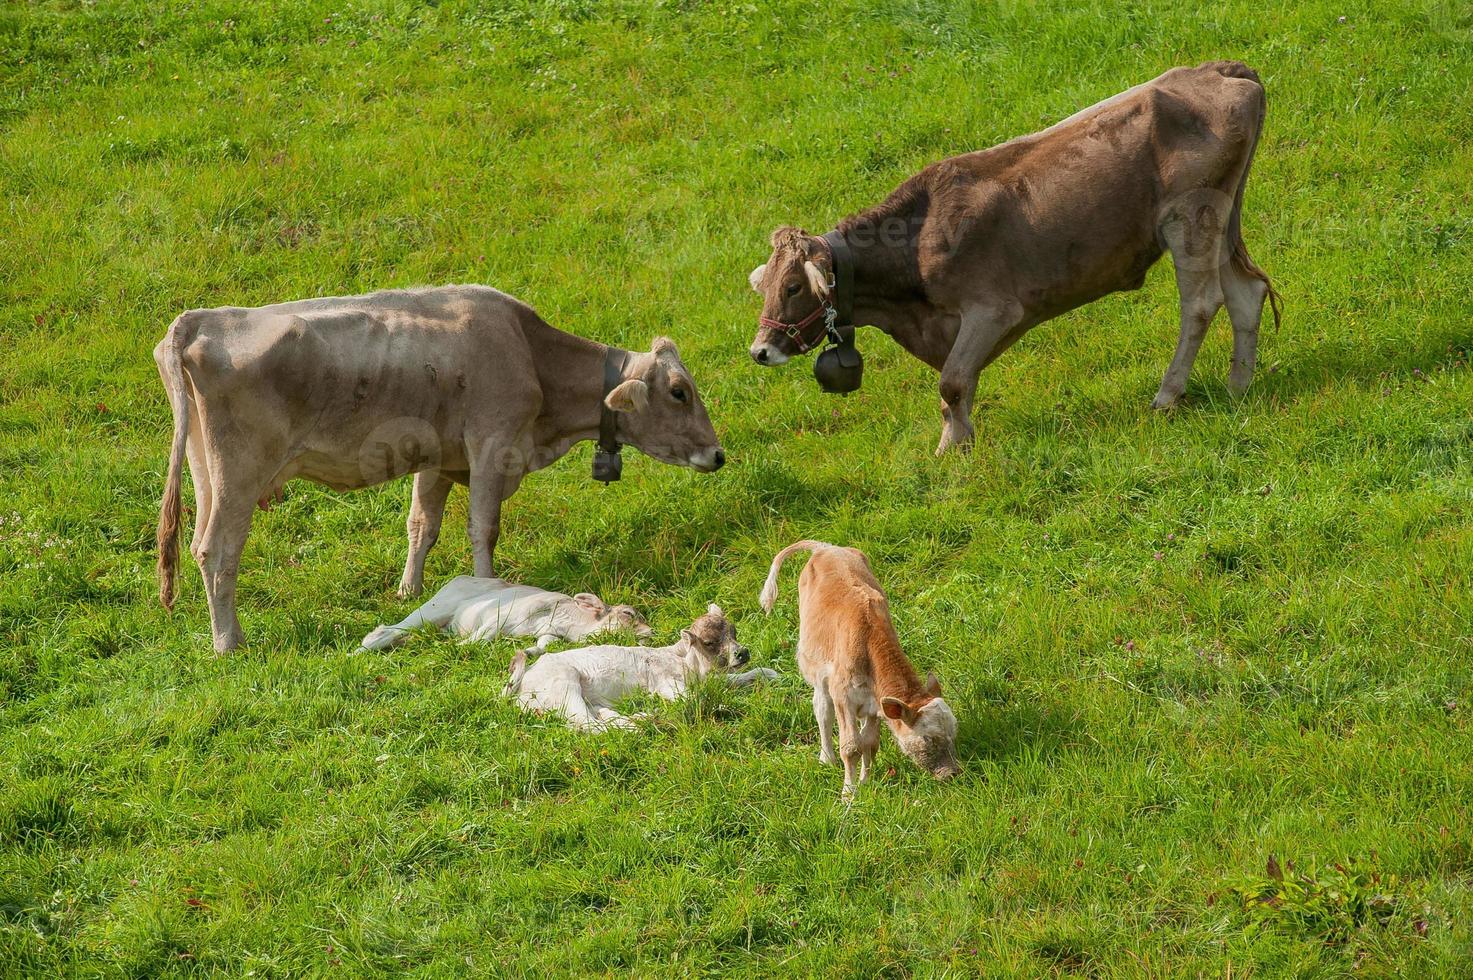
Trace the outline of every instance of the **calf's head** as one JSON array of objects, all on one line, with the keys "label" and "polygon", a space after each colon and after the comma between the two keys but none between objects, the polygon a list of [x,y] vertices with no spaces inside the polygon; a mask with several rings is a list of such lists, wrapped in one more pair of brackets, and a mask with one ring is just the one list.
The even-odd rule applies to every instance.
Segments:
[{"label": "calf's head", "polygon": [[631,606],[625,605],[609,606],[596,595],[589,593],[579,593],[573,597],[576,604],[592,620],[594,632],[629,630],[641,639],[648,639],[653,635],[653,631],[641,614]]},{"label": "calf's head", "polygon": [[922,696],[911,703],[894,697],[881,698],[881,707],[902,750],[919,765],[939,779],[947,779],[959,774],[961,770],[954,753],[958,726],[954,714],[941,696],[940,685],[934,675],[928,675]]},{"label": "calf's head", "polygon": [[[800,229],[784,226],[774,231],[770,240],[773,250],[768,260],[749,273],[749,283],[763,298],[761,319],[799,325],[815,313],[829,296],[832,271],[830,254],[822,241]],[[768,366],[781,365],[802,351],[798,342],[788,333],[767,325],[760,325],[749,351],[755,362]],[[822,326],[815,322],[804,331],[804,336],[822,339]]]},{"label": "calf's head", "polygon": [[673,342],[666,338],[656,338],[649,354],[631,358],[622,381],[605,396],[606,407],[620,414],[617,431],[620,440],[661,462],[694,468],[702,472],[714,472],[724,465],[725,455],[696,387]]},{"label": "calf's head", "polygon": [[687,670],[696,676],[704,676],[712,671],[727,672],[737,670],[746,665],[750,658],[749,650],[737,641],[735,628],[725,616],[720,607],[713,603],[708,606],[707,612],[681,633]]}]

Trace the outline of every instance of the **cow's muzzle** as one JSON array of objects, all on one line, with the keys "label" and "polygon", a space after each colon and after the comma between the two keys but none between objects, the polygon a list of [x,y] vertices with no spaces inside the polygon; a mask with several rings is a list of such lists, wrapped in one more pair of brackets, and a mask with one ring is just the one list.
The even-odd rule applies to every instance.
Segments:
[{"label": "cow's muzzle", "polygon": [[701,450],[691,454],[688,465],[700,472],[711,473],[720,470],[726,462],[726,454],[720,446],[716,446]]},{"label": "cow's muzzle", "polygon": [[786,363],[789,359],[789,355],[778,349],[775,345],[765,342],[758,342],[751,347],[749,351],[751,357],[757,364],[765,366],[776,366]]}]

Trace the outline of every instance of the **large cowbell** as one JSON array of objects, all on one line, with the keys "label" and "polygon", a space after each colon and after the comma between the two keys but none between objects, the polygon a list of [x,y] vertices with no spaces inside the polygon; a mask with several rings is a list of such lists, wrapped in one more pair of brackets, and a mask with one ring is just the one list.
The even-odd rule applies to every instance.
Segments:
[{"label": "large cowbell", "polygon": [[852,329],[844,333],[838,342],[821,351],[814,362],[813,373],[824,392],[845,395],[862,387],[863,359],[855,344]]}]

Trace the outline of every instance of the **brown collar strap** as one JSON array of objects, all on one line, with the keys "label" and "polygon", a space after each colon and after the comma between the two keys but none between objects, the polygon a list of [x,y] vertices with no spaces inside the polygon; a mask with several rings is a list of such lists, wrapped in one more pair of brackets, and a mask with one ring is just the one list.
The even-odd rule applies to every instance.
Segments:
[{"label": "brown collar strap", "polygon": [[[820,236],[830,254],[831,277],[827,296],[820,299],[820,305],[806,317],[794,324],[766,317],[758,317],[762,326],[785,334],[796,344],[798,353],[805,353],[821,345],[826,338],[835,343],[841,342],[840,328],[853,326],[853,266],[851,253],[843,234],[836,230]],[[821,323],[819,330],[810,329]]]},{"label": "brown collar strap", "polygon": [[606,400],[609,394],[624,380],[623,375],[628,356],[627,352],[608,346],[604,362],[603,393],[600,400],[600,417],[599,434],[592,465],[592,478],[606,484],[621,479],[622,467],[621,445],[616,436],[617,413],[608,407]]}]

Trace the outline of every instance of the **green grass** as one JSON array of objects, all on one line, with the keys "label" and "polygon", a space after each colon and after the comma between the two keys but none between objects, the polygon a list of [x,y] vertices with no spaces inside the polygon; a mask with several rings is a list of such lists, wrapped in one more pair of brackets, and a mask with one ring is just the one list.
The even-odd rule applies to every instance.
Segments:
[{"label": "green grass", "polygon": [[[0,974],[600,973],[1466,976],[1473,972],[1473,681],[1472,219],[1473,18],[1461,4],[946,3],[481,3],[125,4],[104,0],[0,7]],[[149,349],[181,309],[452,281],[485,281],[525,298],[557,326],[634,347],[671,333],[699,381],[733,463],[709,478],[633,456],[613,488],[588,480],[589,446],[530,480],[508,506],[498,560],[510,577],[637,604],[666,639],[715,599],[782,683],[663,708],[650,732],[588,737],[519,714],[497,697],[512,644],[467,647],[426,635],[389,654],[349,655],[363,632],[412,608],[396,599],[407,484],[342,496],[302,483],[255,525],[240,579],[246,650],[213,657],[199,575],[188,565],[172,618],[154,600],[152,539],[171,422]],[[843,401],[819,394],[805,364],[762,372],[746,359],[758,306],[745,281],[777,223],[825,230],[931,160],[1032,130],[1174,65],[1227,56],[1249,61],[1266,79],[1270,112],[1246,198],[1245,239],[1288,300],[1283,331],[1265,330],[1259,379],[1243,401],[1228,398],[1226,320],[1211,333],[1179,412],[1147,410],[1175,340],[1175,284],[1162,264],[1140,292],[1108,298],[1038,329],[982,375],[974,455],[936,460],[937,376],[869,330],[865,390]],[[773,551],[805,536],[860,546],[872,557],[913,660],[940,673],[961,720],[962,779],[931,783],[886,741],[877,781],[844,807],[836,771],[819,766],[807,691],[793,671],[794,572],[772,619],[754,601]],[[458,492],[428,575],[434,585],[470,567]]]}]

